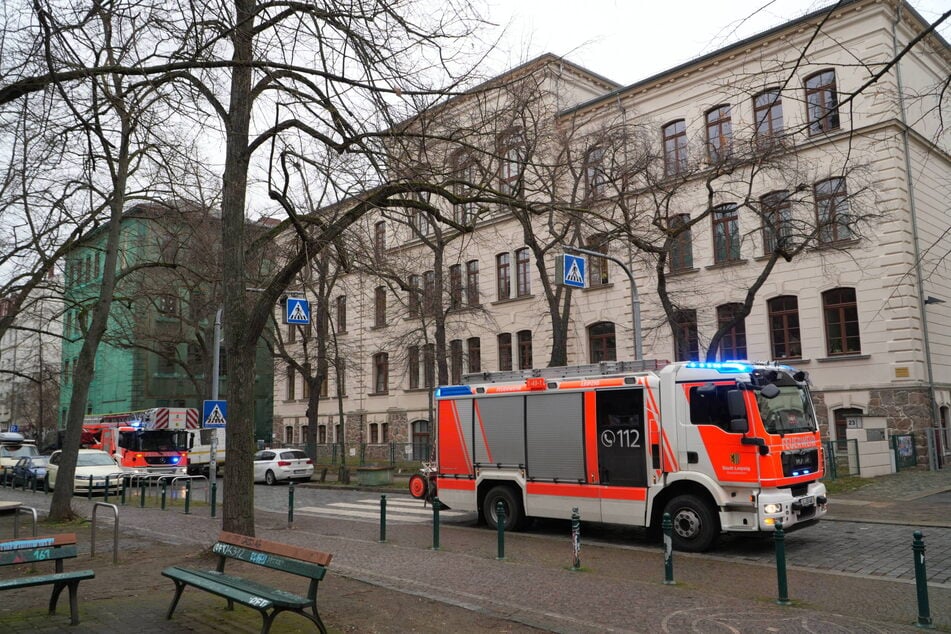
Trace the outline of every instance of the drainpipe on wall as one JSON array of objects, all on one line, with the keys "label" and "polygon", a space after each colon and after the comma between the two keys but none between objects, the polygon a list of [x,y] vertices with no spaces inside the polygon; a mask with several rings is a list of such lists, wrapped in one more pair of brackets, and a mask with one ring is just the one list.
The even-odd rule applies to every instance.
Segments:
[{"label": "drainpipe on wall", "polygon": [[[937,427],[938,420],[928,326],[928,320],[924,300],[926,296],[924,292],[917,224],[915,191],[910,154],[909,131],[904,101],[904,95],[900,59],[895,63],[895,73],[897,86],[903,148],[915,263],[915,272],[917,283],[919,316],[922,325],[923,347],[926,368],[931,428]],[[897,28],[902,16],[903,6],[899,1],[895,19],[892,25],[893,56],[899,55]],[[928,455],[929,469],[934,470],[938,469],[930,450]],[[929,436],[926,446],[930,448],[933,445]],[[930,428],[927,433],[931,433]]]}]

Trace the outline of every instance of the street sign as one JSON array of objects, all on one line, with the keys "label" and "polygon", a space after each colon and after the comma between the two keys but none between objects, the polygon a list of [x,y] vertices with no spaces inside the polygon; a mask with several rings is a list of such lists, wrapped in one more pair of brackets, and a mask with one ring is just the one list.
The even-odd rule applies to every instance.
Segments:
[{"label": "street sign", "polygon": [[227,402],[224,400],[205,400],[203,403],[203,427],[210,428],[222,428],[226,427],[227,408]]},{"label": "street sign", "polygon": [[17,424],[12,424],[9,429],[10,432],[19,432],[19,429]]},{"label": "street sign", "polygon": [[582,289],[586,287],[586,277],[585,273],[586,261],[585,257],[577,255],[563,254],[559,257],[564,259],[560,263],[560,278],[559,283],[565,286]]},{"label": "street sign", "polygon": [[305,325],[310,323],[310,306],[306,298],[292,298],[288,297],[286,301],[285,312],[285,323],[292,324]]}]

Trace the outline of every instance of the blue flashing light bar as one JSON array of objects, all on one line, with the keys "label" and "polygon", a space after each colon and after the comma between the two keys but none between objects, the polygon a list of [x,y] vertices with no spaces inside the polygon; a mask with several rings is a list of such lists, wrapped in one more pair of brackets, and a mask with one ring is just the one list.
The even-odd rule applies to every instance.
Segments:
[{"label": "blue flashing light bar", "polygon": [[436,389],[434,396],[436,398],[443,398],[457,396],[467,396],[472,394],[472,388],[468,386],[444,386]]},{"label": "blue flashing light bar", "polygon": [[751,365],[739,362],[706,362],[692,361],[687,363],[686,367],[696,369],[709,369],[718,371],[722,373],[736,373],[751,372],[753,369]]},{"label": "blue flashing light bar", "polygon": [[127,423],[131,426],[137,428],[142,426],[142,421],[138,420],[131,420]]},{"label": "blue flashing light bar", "polygon": [[793,476],[806,475],[812,472],[808,469],[803,469],[805,470],[797,471],[793,471],[792,474]]}]

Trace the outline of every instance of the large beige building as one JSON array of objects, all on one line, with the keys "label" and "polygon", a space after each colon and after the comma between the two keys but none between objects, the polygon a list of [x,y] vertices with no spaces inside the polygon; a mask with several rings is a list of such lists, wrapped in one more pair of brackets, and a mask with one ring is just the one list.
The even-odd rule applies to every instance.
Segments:
[{"label": "large beige building", "polygon": [[[951,73],[951,47],[932,33],[910,45],[929,25],[906,4],[887,0],[856,0],[791,22],[625,88],[561,59],[545,55],[440,106],[405,124],[443,140],[395,149],[393,172],[419,171],[419,204],[371,216],[352,241],[361,265],[339,279],[329,295],[335,358],[344,372],[327,382],[327,395],[318,412],[318,443],[346,442],[354,454],[365,446],[378,457],[394,443],[418,460],[427,454],[432,385],[458,382],[462,373],[627,359],[635,355],[635,322],[643,357],[661,359],[773,359],[809,371],[825,436],[855,450],[895,435],[914,434],[919,464],[940,464],[951,455],[951,279],[947,271],[951,244],[951,144],[942,123],[951,120],[951,101],[941,91]],[[295,371],[275,368],[275,439],[285,443],[303,443],[307,393]],[[587,259],[586,289],[570,291],[554,285],[556,262],[566,243],[606,254]],[[424,182],[438,183],[459,198],[432,197]],[[633,273],[635,296],[622,266]]]}]

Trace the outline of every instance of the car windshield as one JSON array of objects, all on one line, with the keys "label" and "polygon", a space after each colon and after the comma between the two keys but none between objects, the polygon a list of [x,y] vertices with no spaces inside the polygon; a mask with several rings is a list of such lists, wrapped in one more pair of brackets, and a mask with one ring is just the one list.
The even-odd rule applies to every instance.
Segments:
[{"label": "car windshield", "polygon": [[801,433],[814,431],[818,428],[808,391],[795,384],[791,385],[778,385],[781,394],[769,400],[758,393],[757,402],[762,420],[768,433],[773,434]]},{"label": "car windshield", "polygon": [[78,455],[77,466],[116,466],[116,464],[112,458],[107,454],[91,453],[82,453]]},{"label": "car windshield", "polygon": [[48,462],[48,458],[44,456],[32,457],[30,464],[34,467],[43,467],[47,466]]},{"label": "car windshield", "polygon": [[25,444],[21,445],[8,445],[0,447],[0,457],[15,458],[30,456],[37,456],[39,453],[35,445],[29,444]]}]

